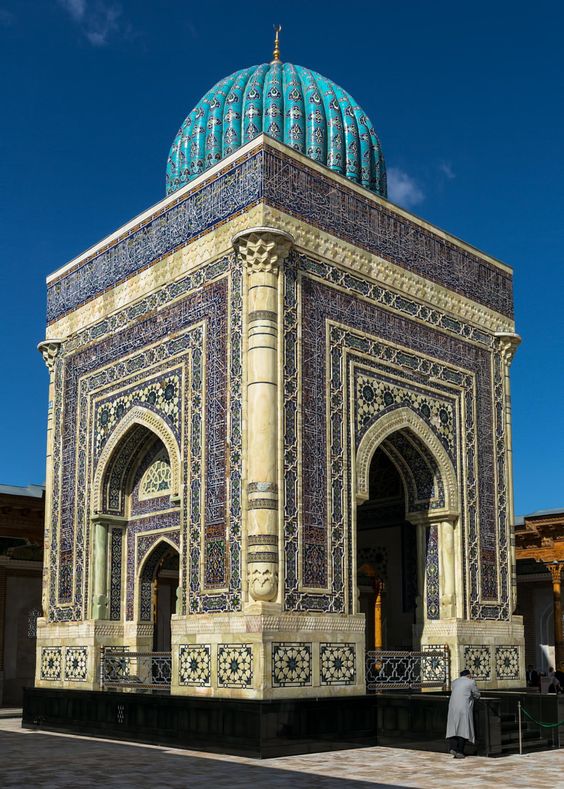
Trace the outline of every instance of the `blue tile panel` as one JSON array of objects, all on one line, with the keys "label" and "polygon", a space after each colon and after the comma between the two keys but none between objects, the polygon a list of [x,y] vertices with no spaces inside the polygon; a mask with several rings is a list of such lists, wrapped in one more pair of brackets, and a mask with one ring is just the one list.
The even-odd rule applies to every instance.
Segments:
[{"label": "blue tile panel", "polygon": [[107,248],[84,261],[48,285],[47,319],[49,323],[57,319],[162,258],[208,231],[243,209],[248,208],[258,202],[262,195],[264,153],[260,151],[249,158],[245,157],[226,172],[219,174],[187,196],[164,210],[158,211],[146,221],[111,243]]},{"label": "blue tile panel", "polygon": [[[182,611],[237,610],[240,604],[241,427],[241,322],[242,274],[239,263],[227,258],[204,267],[128,308],[73,336],[56,364],[55,376],[53,473],[56,481],[53,491],[49,619],[69,622],[85,616],[85,592],[89,587],[89,564],[85,560],[91,539],[89,517],[92,507],[92,480],[106,420],[100,415],[107,410],[109,422],[119,407],[121,420],[131,407],[145,401],[157,386],[165,393],[161,403],[158,396],[152,406],[172,426],[179,448],[190,445],[190,456],[182,455],[182,499],[189,507],[174,506],[158,497],[153,501],[167,511],[155,512],[152,504],[132,507],[123,548],[117,535],[113,541],[111,616],[120,617],[119,583],[122,576],[127,579],[126,618],[133,619],[133,580],[146,552],[159,537],[142,533],[157,530],[179,547],[181,557]],[[145,428],[132,428],[124,442],[125,463],[132,462],[146,445]],[[185,406],[180,417],[177,406],[178,394]],[[206,568],[200,577],[200,555]],[[132,450],[127,456],[129,436],[132,440]],[[155,316],[155,297],[160,308]],[[126,556],[122,571],[122,550]],[[166,398],[167,386],[172,397]]]},{"label": "blue tile panel", "polygon": [[[50,323],[217,226],[231,216],[262,201],[448,288],[510,317],[513,313],[512,276],[468,251],[360,194],[272,148],[267,147],[236,163],[226,172],[222,172],[166,210],[157,213],[140,226],[119,238],[106,249],[85,260],[49,284],[47,315]],[[459,322],[449,318],[454,327]]]},{"label": "blue tile panel", "polygon": [[[417,323],[402,316],[403,309],[391,309],[392,296],[377,286],[352,277],[325,264],[294,254],[285,267],[284,338],[285,454],[285,605],[290,610],[348,612],[355,594],[350,513],[356,503],[349,487],[351,460],[366,429],[358,409],[366,413],[365,399],[356,396],[349,404],[347,394],[354,390],[355,365],[361,366],[363,376],[385,386],[393,366],[396,388],[387,387],[378,416],[399,407],[412,407],[444,445],[459,479],[459,497],[464,503],[460,527],[468,564],[465,592],[468,617],[478,619],[506,619],[509,615],[507,494],[505,488],[505,435],[501,360],[495,339],[481,332],[473,337],[467,326],[441,328],[441,315],[420,315]],[[411,458],[400,445],[399,453],[408,464],[425,507],[440,504],[441,488],[434,490],[431,479],[434,463],[417,444]],[[435,535],[431,535],[427,568],[430,580],[438,575]],[[438,608],[438,587],[431,584],[427,615],[436,616]],[[308,418],[298,423],[298,380],[302,385],[301,408]],[[359,427],[354,435],[344,428],[351,420]],[[302,506],[298,506],[298,488],[302,489]],[[346,290],[331,287],[331,280]]]}]

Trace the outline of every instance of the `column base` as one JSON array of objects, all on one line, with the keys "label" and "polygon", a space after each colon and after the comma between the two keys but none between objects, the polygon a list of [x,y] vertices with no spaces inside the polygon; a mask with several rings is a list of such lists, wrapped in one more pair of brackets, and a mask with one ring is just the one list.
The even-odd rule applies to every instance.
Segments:
[{"label": "column base", "polygon": [[[67,688],[96,690],[100,688],[100,659],[102,648],[108,646],[122,647],[126,644],[132,652],[152,646],[152,625],[118,622],[100,619],[93,619],[80,622],[65,622],[49,623],[43,618],[38,618],[37,623],[37,650],[35,687]],[[143,628],[150,628],[150,638],[143,637]]]},{"label": "column base", "polygon": [[347,616],[279,613],[267,614],[264,609],[271,604],[258,604],[260,613],[252,608],[242,613],[182,616],[174,616],[172,620],[172,694],[245,699],[265,699],[360,695],[365,693],[364,660],[364,615]]},{"label": "column base", "polygon": [[451,676],[454,680],[463,669],[469,669],[475,677],[480,687],[491,689],[502,688],[518,688],[526,686],[525,673],[525,660],[524,631],[522,617],[514,615],[510,621],[475,621],[452,618],[426,622],[421,633],[421,646],[438,645],[449,645],[451,657]]}]

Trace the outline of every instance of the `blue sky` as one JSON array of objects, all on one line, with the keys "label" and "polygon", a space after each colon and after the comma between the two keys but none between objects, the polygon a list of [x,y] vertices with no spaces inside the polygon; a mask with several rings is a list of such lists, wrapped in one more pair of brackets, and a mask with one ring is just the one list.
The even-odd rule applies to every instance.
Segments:
[{"label": "blue sky", "polygon": [[167,151],[181,122],[208,87],[236,69],[271,59],[273,22],[282,22],[282,59],[313,68],[345,87],[367,111],[379,133],[390,173],[393,199],[426,219],[514,266],[517,328],[523,339],[512,370],[516,512],[564,506],[564,418],[562,409],[564,324],[562,317],[563,278],[564,84],[561,37],[564,26],[564,6],[558,2],[467,2],[407,0],[400,2],[299,2],[191,3],[185,0],[0,0],[0,281],[2,357],[0,396],[0,483],[24,485],[43,482],[48,376],[35,346],[44,336],[45,276],[163,196]]}]

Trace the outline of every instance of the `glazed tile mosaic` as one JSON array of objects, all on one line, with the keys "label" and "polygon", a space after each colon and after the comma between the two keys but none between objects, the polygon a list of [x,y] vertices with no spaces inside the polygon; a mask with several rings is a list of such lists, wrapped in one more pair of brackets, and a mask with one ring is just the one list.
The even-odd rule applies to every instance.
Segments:
[{"label": "glazed tile mosaic", "polygon": [[495,664],[497,677],[500,679],[515,679],[519,677],[519,651],[517,647],[513,646],[497,646],[495,649]]},{"label": "glazed tile mosaic", "polygon": [[320,646],[320,673],[322,685],[345,685],[354,684],[356,677],[356,653],[354,644],[338,644],[322,643]]},{"label": "glazed tile mosaic", "polygon": [[59,647],[43,647],[40,654],[41,658],[40,669],[40,673],[41,679],[48,680],[60,680],[62,677],[62,649]]},{"label": "glazed tile mosaic", "polygon": [[65,679],[76,681],[83,681],[87,679],[87,671],[88,647],[66,647],[64,654],[64,671]]},{"label": "glazed tile mosaic", "polygon": [[299,687],[311,684],[312,645],[303,643],[272,643],[272,681],[274,687]]},{"label": "glazed tile mosaic", "polygon": [[464,659],[465,667],[468,668],[476,679],[489,680],[491,676],[491,651],[489,646],[485,645],[481,646],[464,646]]},{"label": "glazed tile mosaic", "polygon": [[181,645],[179,649],[179,682],[183,685],[192,685],[198,687],[209,687],[211,682],[211,649],[210,645]]},{"label": "glazed tile mosaic", "polygon": [[253,678],[253,657],[251,645],[229,644],[219,644],[217,652],[217,674],[219,687],[234,688],[243,688],[248,687],[252,684]]}]

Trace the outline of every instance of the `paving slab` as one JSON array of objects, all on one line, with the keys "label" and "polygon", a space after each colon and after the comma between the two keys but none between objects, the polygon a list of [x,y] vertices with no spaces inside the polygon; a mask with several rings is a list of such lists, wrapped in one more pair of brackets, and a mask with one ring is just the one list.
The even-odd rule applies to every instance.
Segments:
[{"label": "paving slab", "polygon": [[238,787],[254,789],[287,787],[293,789],[387,789],[393,787],[412,787],[416,789],[434,789],[463,787],[501,789],[523,787],[530,789],[564,789],[564,750],[492,759],[477,757],[456,760],[447,754],[379,747],[277,758],[260,761],[248,758],[204,753],[170,748],[21,729],[19,719],[0,719],[0,785],[2,789],[48,787],[53,789],[97,786],[142,789],[168,787],[224,789]]}]

